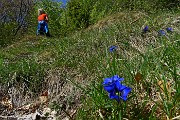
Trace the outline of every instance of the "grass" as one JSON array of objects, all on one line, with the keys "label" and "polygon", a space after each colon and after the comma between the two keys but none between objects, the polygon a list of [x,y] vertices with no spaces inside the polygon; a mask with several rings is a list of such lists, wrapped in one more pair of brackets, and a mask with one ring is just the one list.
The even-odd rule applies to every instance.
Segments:
[{"label": "grass", "polygon": [[[180,99],[179,82],[179,59],[180,54],[179,50],[180,38],[179,25],[177,22],[173,23],[173,21],[177,20],[178,14],[174,12],[158,13],[155,16],[140,12],[128,12],[125,14],[120,13],[121,17],[116,20],[113,15],[113,22],[109,24],[106,20],[100,22],[101,29],[97,29],[97,25],[86,31],[81,31],[74,34],[74,35],[63,38],[47,38],[43,37],[27,36],[20,42],[0,50],[1,59],[0,60],[0,65],[1,73],[0,75],[1,83],[8,83],[14,86],[20,87],[24,85],[18,83],[22,82],[26,86],[23,91],[27,90],[36,93],[40,92],[44,89],[42,85],[47,77],[50,70],[60,68],[62,71],[62,80],[69,79],[74,86],[79,88],[83,91],[82,100],[82,104],[75,116],[77,120],[90,119],[96,120],[101,119],[138,119],[144,120],[149,119],[172,119],[180,115],[178,106],[180,106],[179,97]],[[124,84],[132,88],[127,101],[122,101],[120,105],[114,100],[110,100],[102,85],[103,79],[114,75],[116,74],[124,78],[123,84]],[[165,29],[167,27],[172,27],[174,31],[163,36],[158,36],[158,31],[161,29]],[[150,26],[150,31],[144,35],[142,32],[142,28],[146,25]],[[109,52],[109,47],[113,45],[119,46],[113,53]],[[77,93],[69,93],[73,95]]]}]

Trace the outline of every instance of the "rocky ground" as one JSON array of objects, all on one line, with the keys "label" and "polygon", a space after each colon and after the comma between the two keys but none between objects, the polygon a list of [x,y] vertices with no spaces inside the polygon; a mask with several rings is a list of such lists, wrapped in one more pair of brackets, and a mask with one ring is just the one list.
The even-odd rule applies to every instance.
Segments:
[{"label": "rocky ground", "polygon": [[63,79],[60,70],[55,70],[55,72],[49,72],[49,77],[48,75],[46,81],[45,79],[46,86],[42,92],[38,95],[34,95],[33,93],[29,92],[28,91],[25,95],[23,92],[22,88],[12,87],[14,86],[8,87],[10,88],[4,86],[4,87],[0,86],[1,91],[0,92],[0,120],[54,120],[59,119],[63,120],[73,119],[73,118],[76,113],[77,109],[80,105],[80,99],[81,93],[73,84],[68,81]]}]

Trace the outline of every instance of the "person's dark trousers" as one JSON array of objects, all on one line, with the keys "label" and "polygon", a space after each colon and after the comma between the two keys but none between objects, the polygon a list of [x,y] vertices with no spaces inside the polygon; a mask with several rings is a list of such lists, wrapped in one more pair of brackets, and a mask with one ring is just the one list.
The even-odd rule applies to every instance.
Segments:
[{"label": "person's dark trousers", "polygon": [[43,21],[38,21],[37,33],[36,34],[38,35],[42,33],[42,34],[45,33],[47,35],[45,36],[50,36],[47,22]]}]

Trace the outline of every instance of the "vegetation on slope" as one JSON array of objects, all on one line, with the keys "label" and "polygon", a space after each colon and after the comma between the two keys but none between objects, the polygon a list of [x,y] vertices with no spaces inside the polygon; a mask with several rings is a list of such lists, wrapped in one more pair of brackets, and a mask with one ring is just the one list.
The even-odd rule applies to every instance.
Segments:
[{"label": "vegetation on slope", "polygon": [[[179,85],[179,52],[179,45],[180,31],[178,10],[172,10],[157,11],[156,14],[150,14],[146,12],[130,11],[125,10],[122,12],[118,12],[102,19],[94,25],[91,25],[88,29],[75,32],[71,35],[59,38],[47,38],[42,36],[27,35],[18,42],[0,49],[0,73],[1,85],[7,89],[4,89],[5,93],[11,88],[19,89],[19,98],[13,97],[16,105],[22,105],[23,96],[37,96],[41,91],[48,90],[50,94],[49,102],[52,108],[61,112],[64,108],[64,104],[66,105],[65,109],[67,113],[72,114],[69,106],[73,106],[76,97],[81,100],[80,105],[72,108],[77,110],[76,116],[70,116],[76,119],[142,119],[174,119],[180,115],[179,110],[180,103],[179,100],[180,96]],[[121,101],[120,104],[115,100],[111,100],[108,98],[108,94],[104,89],[102,83],[104,78],[108,78],[114,75],[118,75],[124,78],[123,84],[124,84],[132,88],[127,101]],[[118,48],[111,53],[108,48],[114,45]],[[143,29],[146,25],[149,26],[148,32],[143,32]],[[163,30],[165,31],[165,35],[159,34],[159,30]],[[167,27],[171,27],[174,31],[166,31]],[[80,26],[85,24],[78,24],[75,26],[78,30]],[[74,89],[78,88],[82,91],[75,90]],[[52,27],[57,24],[52,25]]]}]

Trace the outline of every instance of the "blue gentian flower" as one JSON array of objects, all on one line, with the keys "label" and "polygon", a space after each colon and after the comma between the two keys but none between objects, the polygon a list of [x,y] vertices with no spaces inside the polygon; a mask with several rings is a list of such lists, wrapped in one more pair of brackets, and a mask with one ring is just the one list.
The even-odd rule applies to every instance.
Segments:
[{"label": "blue gentian flower", "polygon": [[149,27],[147,26],[145,26],[145,28],[143,30],[144,34],[145,33],[149,31]]},{"label": "blue gentian flower", "polygon": [[171,27],[167,27],[166,30],[168,32],[173,32],[173,29]]},{"label": "blue gentian flower", "polygon": [[117,50],[118,47],[113,45],[113,47],[112,45],[109,49],[110,52],[115,52],[113,51]]},{"label": "blue gentian flower", "polygon": [[131,88],[121,84],[121,81],[125,80],[123,79],[125,78],[121,78],[117,75],[115,75],[109,78],[105,78],[103,84],[104,88],[109,94],[109,98],[112,99],[116,99],[119,103],[120,99],[121,99],[125,101],[127,100],[127,95],[128,97],[129,91],[130,93],[132,89]]},{"label": "blue gentian flower", "polygon": [[166,33],[164,30],[159,30],[159,35],[163,36],[167,34]]}]

